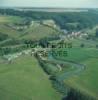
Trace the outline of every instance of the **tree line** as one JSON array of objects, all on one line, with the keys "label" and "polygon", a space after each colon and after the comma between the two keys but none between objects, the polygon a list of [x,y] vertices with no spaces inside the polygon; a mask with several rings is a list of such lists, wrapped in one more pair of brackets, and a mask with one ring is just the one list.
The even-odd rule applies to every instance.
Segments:
[{"label": "tree line", "polygon": [[90,10],[87,12],[54,12],[56,13],[52,12],[44,12],[28,11],[22,11],[11,9],[0,9],[0,14],[5,15],[9,15],[18,16],[31,18],[32,21],[32,19],[35,20],[41,20],[39,21],[46,19],[53,19],[56,23],[56,24],[60,26],[60,28],[70,30],[80,30],[86,28],[91,28],[97,24],[98,24],[98,13],[97,13],[94,11]]}]

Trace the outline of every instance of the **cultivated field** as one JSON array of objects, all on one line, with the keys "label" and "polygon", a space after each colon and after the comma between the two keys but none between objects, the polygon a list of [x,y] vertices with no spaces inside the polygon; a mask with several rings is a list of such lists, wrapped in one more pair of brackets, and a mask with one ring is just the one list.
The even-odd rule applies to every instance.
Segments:
[{"label": "cultivated field", "polygon": [[[61,100],[61,98],[66,95],[61,96],[60,93],[62,93],[62,87],[66,86],[66,87],[74,89],[82,93],[82,94],[86,94],[93,97],[98,99],[98,80],[97,76],[98,72],[98,41],[97,37],[95,40],[95,33],[97,26],[95,26],[92,30],[88,29],[82,30],[90,34],[91,36],[92,34],[91,39],[83,38],[77,38],[79,37],[71,38],[65,37],[63,41],[66,42],[71,42],[73,47],[71,48],[61,48],[62,51],[63,50],[67,51],[68,55],[69,56],[57,56],[57,59],[54,59],[50,54],[50,59],[48,54],[45,61],[44,62],[41,58],[38,63],[37,59],[34,56],[22,54],[21,56],[11,61],[4,59],[0,55],[0,100]],[[24,48],[21,46],[24,46],[24,41],[29,41],[31,40],[40,42],[39,40],[47,37],[58,36],[56,35],[60,34],[60,30],[58,31],[57,32],[57,27],[54,28],[47,25],[45,25],[38,21],[32,19],[30,23],[28,24],[24,24],[27,19],[20,17],[16,16],[0,15],[0,45],[1,55],[8,53],[11,51],[10,53],[17,52],[18,50],[22,51],[28,48]],[[48,42],[52,42],[56,43],[62,41],[61,37],[59,40],[47,41]],[[58,85],[59,82],[55,79],[61,79],[59,84]],[[45,45],[46,41],[42,41],[43,45],[44,43]],[[65,88],[63,88],[63,92],[65,93]],[[40,61],[42,61],[42,65],[41,67]],[[53,80],[49,80],[52,76]],[[57,50],[60,50],[60,48],[57,48]],[[45,52],[48,52],[46,48]],[[6,51],[3,53],[4,49]],[[55,81],[56,83],[51,83]],[[76,24],[78,23],[74,23],[72,24]],[[64,80],[64,84],[62,83]],[[65,35],[64,33],[63,36]],[[81,69],[81,74],[80,72]],[[55,85],[54,87],[52,86]]]}]

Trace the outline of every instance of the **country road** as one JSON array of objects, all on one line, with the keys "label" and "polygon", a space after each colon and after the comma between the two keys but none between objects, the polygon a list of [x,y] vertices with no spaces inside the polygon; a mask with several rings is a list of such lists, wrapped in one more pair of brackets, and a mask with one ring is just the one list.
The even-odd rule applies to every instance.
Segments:
[{"label": "country road", "polygon": [[[70,77],[74,75],[78,75],[84,70],[86,66],[85,65],[70,61],[65,61],[58,59],[54,59],[53,57],[45,59],[47,58],[43,57],[41,53],[38,54],[38,56],[42,59],[40,60],[45,61],[52,64],[54,63],[55,64],[55,68],[56,67],[60,70],[58,71],[62,71],[63,70],[61,64],[62,66],[62,64],[66,66],[66,63],[71,65],[75,70],[71,71],[73,70],[66,72],[64,72],[58,76],[58,81],[62,81],[69,78]],[[28,54],[32,51],[28,50],[27,51],[23,51],[19,53],[17,53],[9,55],[4,56],[9,59],[7,60],[12,59],[12,60],[22,55],[22,52],[24,52],[24,53]],[[34,53],[37,53],[38,52],[37,48]]]},{"label": "country road", "polygon": [[[59,59],[55,59],[51,57],[52,58],[46,58],[48,59],[44,58],[40,53],[39,55],[41,59],[41,60],[46,61],[49,63],[53,64],[54,62],[57,66],[56,65],[57,69],[59,65],[59,67],[62,72],[62,68],[61,64],[65,65],[66,67],[66,63],[71,65],[75,70],[66,72],[64,72],[58,76],[57,77],[58,81],[64,81],[64,80],[69,78],[70,77],[75,76],[73,75],[78,75],[84,70],[85,70],[86,65],[85,67],[85,65],[74,62],[70,61],[64,61]],[[61,69],[60,67],[61,65]]]}]

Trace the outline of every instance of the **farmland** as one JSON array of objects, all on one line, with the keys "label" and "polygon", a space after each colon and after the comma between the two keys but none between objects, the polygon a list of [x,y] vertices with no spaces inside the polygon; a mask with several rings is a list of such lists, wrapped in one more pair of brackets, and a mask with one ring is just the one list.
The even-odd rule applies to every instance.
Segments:
[{"label": "farmland", "polygon": [[[14,16],[0,16],[0,32],[4,33],[2,34],[6,34],[10,37],[8,38],[13,38],[18,39],[16,38],[21,39],[38,39],[49,36],[49,35],[53,35],[60,34],[55,30],[54,30],[51,28],[47,26],[43,25],[42,25],[38,22],[34,21],[33,25],[29,26],[31,25],[27,26],[25,25],[24,27],[22,26],[16,25],[15,26],[16,23],[19,24],[26,22],[23,20],[27,20],[25,18]],[[23,27],[22,29],[22,31],[19,31],[18,28],[22,28],[21,27]],[[26,27],[27,27],[29,28],[24,28]]]},{"label": "farmland", "polygon": [[[60,94],[53,88],[50,79],[49,81],[49,76],[44,72],[37,61],[34,56],[30,56],[30,54],[28,55],[23,55],[15,59],[12,59],[12,63],[8,63],[10,62],[6,59],[3,59],[2,55],[0,58],[0,96],[0,100],[41,100],[60,100],[61,98],[61,94]],[[22,31],[20,31],[16,28],[19,27],[19,28],[22,26],[17,26],[15,24],[17,23],[23,23],[24,19],[24,18],[16,16],[1,16],[0,14],[0,35],[5,38],[0,41],[1,47],[0,45],[1,49],[3,45],[4,49],[5,47],[9,47],[8,44],[12,47],[10,48],[20,48],[21,45],[25,45],[23,44],[18,44],[20,45],[14,44],[16,45],[11,44],[10,41],[15,40],[21,41],[25,39],[28,40],[38,40],[42,38],[47,37],[51,35],[55,35],[58,34],[57,31],[47,26],[39,24],[41,23],[34,22],[33,25],[28,26],[28,28],[23,28]],[[13,27],[14,25],[16,26],[15,27]],[[7,36],[7,38],[4,37]]]},{"label": "farmland", "polygon": [[39,65],[37,61],[34,57],[32,57],[29,55],[23,55],[18,58],[14,60],[13,60],[11,64],[8,64],[8,62],[2,60],[2,62],[0,59],[0,100],[14,100],[12,99],[17,100],[40,100],[38,99],[45,100],[60,100],[60,95],[57,93],[56,92],[52,87],[51,83],[48,79],[48,77],[43,71]]},{"label": "farmland", "polygon": [[[97,13],[89,11],[83,12],[63,12],[56,12],[58,13],[50,12],[29,12],[25,10],[24,12],[20,11],[9,10],[5,10],[4,9],[4,14],[0,14],[0,100],[97,100],[98,98],[98,81],[97,77],[98,71],[98,39],[97,34],[98,36],[97,30],[98,24]],[[67,43],[72,43],[72,47],[67,48],[68,44],[65,48],[59,46],[60,43],[65,45]],[[58,52],[54,53],[55,57],[51,54],[52,50],[57,51],[63,51],[64,55],[60,55],[62,52],[58,54]],[[52,44],[52,46],[48,48],[48,44]],[[30,52],[25,53],[25,51],[30,50]],[[18,53],[20,55],[14,55]],[[13,54],[15,58],[13,60]],[[3,10],[0,10],[2,13]],[[89,20],[88,18],[89,15]]]},{"label": "farmland", "polygon": [[98,70],[97,71],[98,67],[97,59],[95,58],[91,59],[90,59],[86,61],[84,61],[84,65],[85,63],[87,67],[86,68],[86,69],[81,75],[72,77],[72,78],[67,79],[69,80],[65,80],[65,84],[67,84],[71,87],[77,89],[75,90],[80,90],[82,93],[91,95],[92,96],[96,98],[98,98],[97,94],[98,92],[97,87],[98,89],[98,80],[96,76],[97,76]]},{"label": "farmland", "polygon": [[98,66],[97,61],[98,63],[98,50],[93,48],[73,48],[69,50],[68,51],[68,57],[60,57],[62,58],[58,57],[58,58],[63,60],[64,61],[71,61],[80,63],[85,65],[86,66],[84,71],[80,74],[78,76],[76,75],[73,76],[68,79],[67,79],[64,81],[66,85],[72,88],[77,90],[78,91],[83,92],[81,93],[86,94],[92,96],[96,98],[98,98],[97,93],[98,93],[97,89],[98,87],[97,83],[98,84],[97,74],[98,72],[97,68]]}]

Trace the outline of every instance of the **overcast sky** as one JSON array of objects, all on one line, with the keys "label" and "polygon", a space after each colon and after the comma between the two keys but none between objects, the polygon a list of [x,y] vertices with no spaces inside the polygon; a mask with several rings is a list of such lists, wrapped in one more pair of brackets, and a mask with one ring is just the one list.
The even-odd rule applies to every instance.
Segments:
[{"label": "overcast sky", "polygon": [[74,7],[85,8],[83,7],[87,8],[90,7],[90,8],[94,7],[92,8],[98,7],[98,0],[0,0],[0,6],[10,7],[8,6],[13,7],[19,6],[17,7],[21,6],[30,7],[66,7],[64,8],[70,7]]}]

